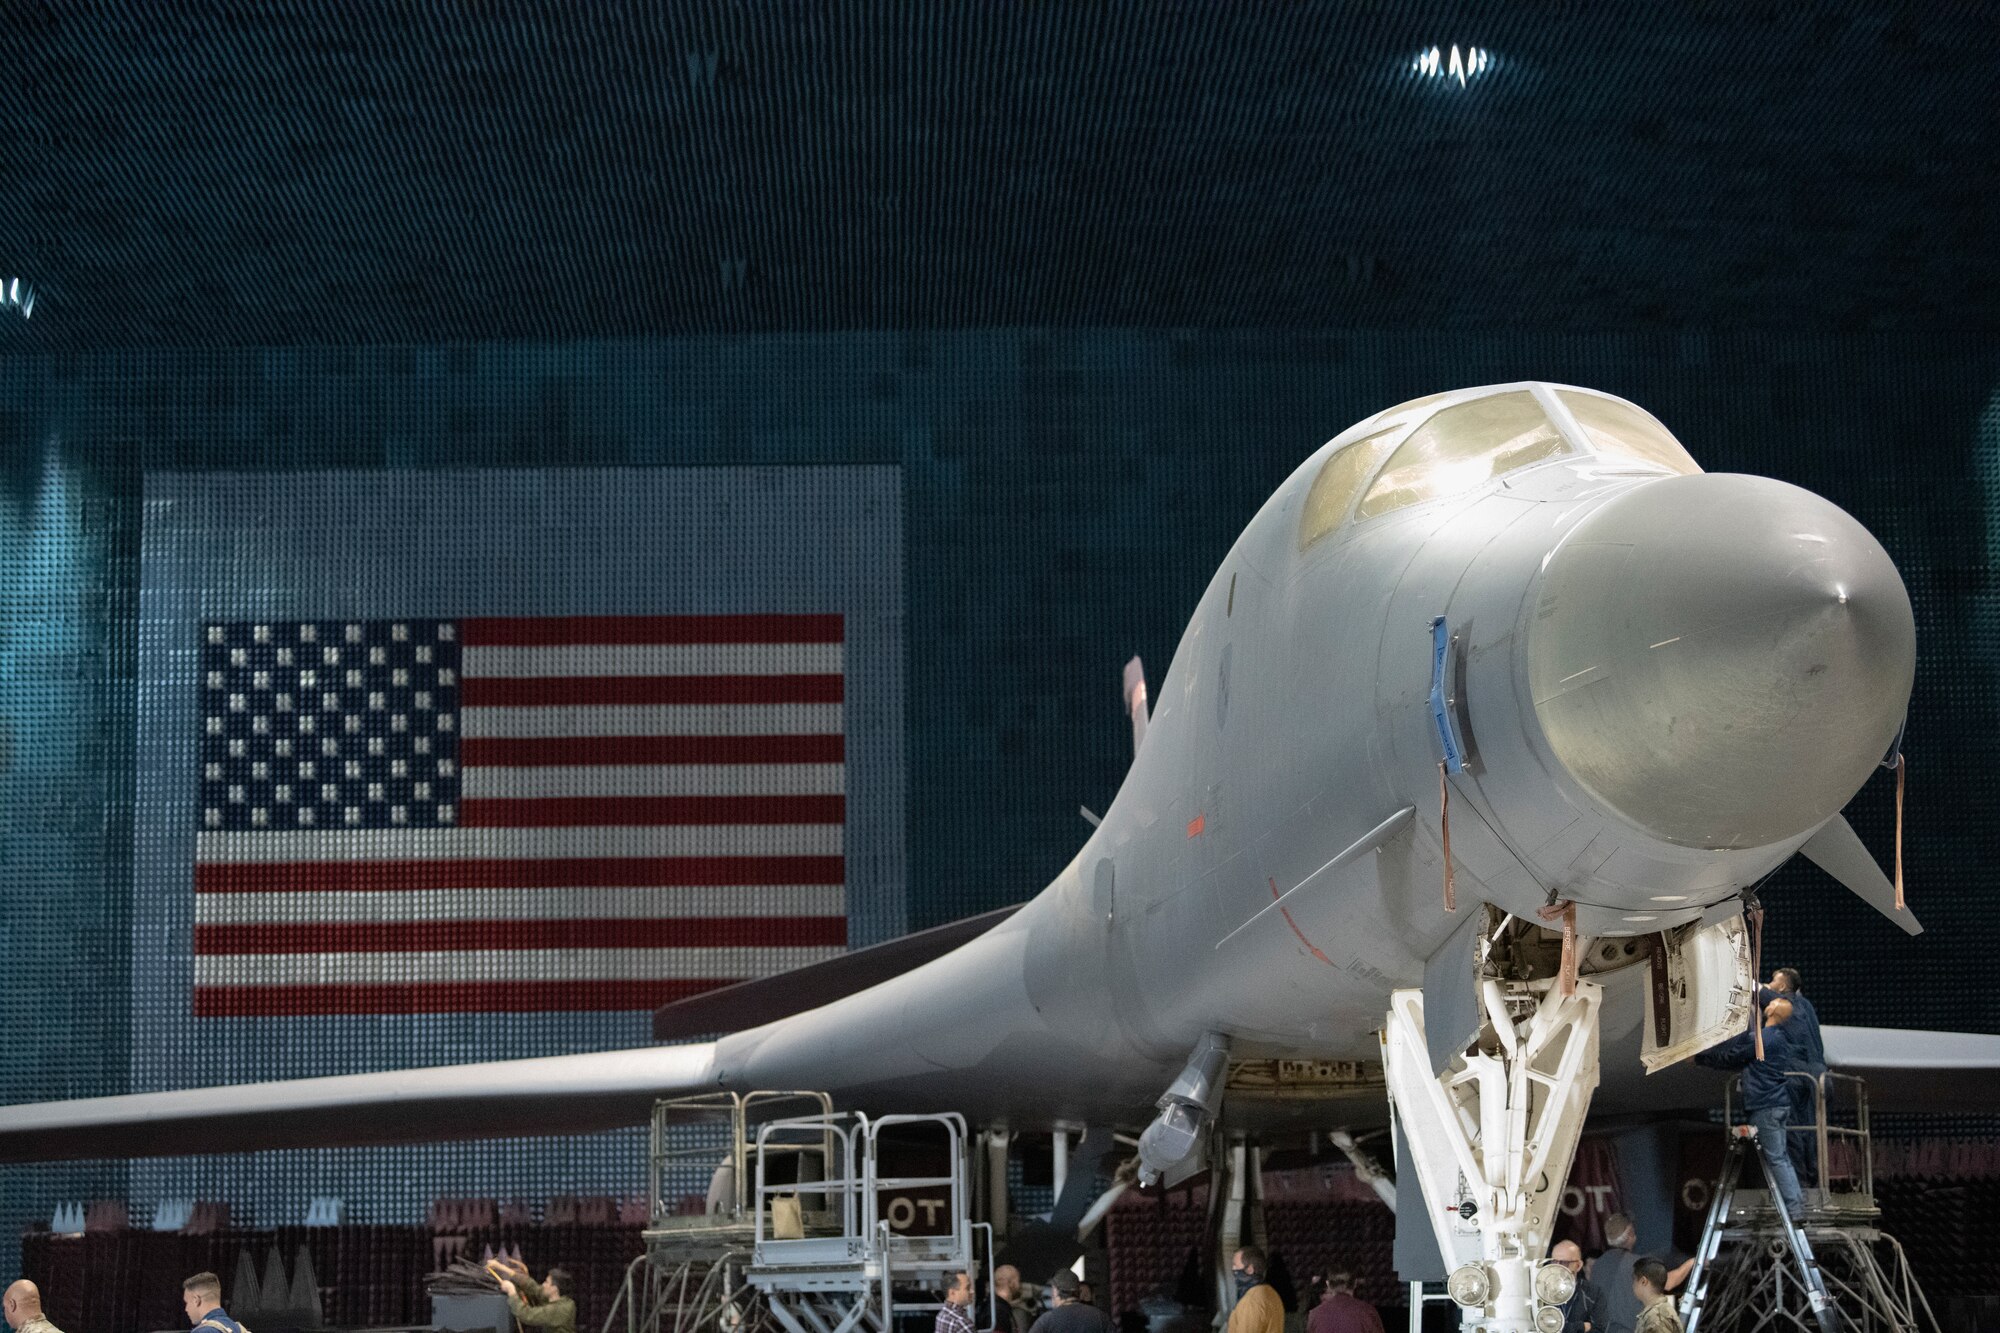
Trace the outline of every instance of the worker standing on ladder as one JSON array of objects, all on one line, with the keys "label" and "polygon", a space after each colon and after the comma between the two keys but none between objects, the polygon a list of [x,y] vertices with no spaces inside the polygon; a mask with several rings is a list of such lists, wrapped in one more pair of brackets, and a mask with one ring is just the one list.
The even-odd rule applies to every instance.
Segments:
[{"label": "worker standing on ladder", "polygon": [[1791,1003],[1780,995],[1765,1006],[1761,1033],[1763,1056],[1758,1058],[1755,1033],[1743,1033],[1697,1057],[1697,1062],[1708,1067],[1725,1070],[1740,1068],[1744,1107],[1750,1124],[1755,1128],[1759,1154],[1771,1189],[1782,1199],[1787,1214],[1796,1226],[1804,1211],[1804,1201],[1789,1151],[1789,1122],[1793,1096],[1787,1072],[1802,1068],[1800,1054],[1784,1029],[1794,1013]]},{"label": "worker standing on ladder", "polygon": [[[1787,1038],[1792,1042],[1804,1072],[1813,1076],[1813,1086],[1797,1078],[1787,1080],[1793,1088],[1791,1125],[1817,1127],[1819,1106],[1813,1089],[1828,1071],[1818,1015],[1812,1003],[1802,993],[1800,975],[1794,967],[1775,968],[1768,986],[1759,990],[1758,1001],[1761,1007],[1780,997],[1792,1006],[1792,1018],[1784,1025]],[[1790,1154],[1803,1186],[1818,1184],[1817,1135],[1813,1133],[1791,1135]]]}]

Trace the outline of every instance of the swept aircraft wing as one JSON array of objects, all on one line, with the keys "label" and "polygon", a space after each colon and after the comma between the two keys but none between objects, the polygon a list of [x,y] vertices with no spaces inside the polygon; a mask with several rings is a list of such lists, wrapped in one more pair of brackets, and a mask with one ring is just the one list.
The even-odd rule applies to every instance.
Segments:
[{"label": "swept aircraft wing", "polygon": [[343,1147],[529,1135],[589,1133],[646,1122],[655,1098],[709,1089],[714,1043],[693,1044],[95,1098],[0,1108],[0,1161],[29,1161],[196,1155],[294,1147]]}]

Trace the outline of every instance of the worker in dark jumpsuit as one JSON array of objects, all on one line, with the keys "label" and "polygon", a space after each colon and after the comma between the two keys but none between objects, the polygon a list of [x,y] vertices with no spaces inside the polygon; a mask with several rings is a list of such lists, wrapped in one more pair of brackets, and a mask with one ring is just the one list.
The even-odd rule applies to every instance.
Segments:
[{"label": "worker in dark jumpsuit", "polygon": [[[1759,990],[1759,1008],[1782,996],[1792,1007],[1792,1016],[1783,1027],[1794,1048],[1802,1071],[1813,1076],[1813,1085],[1802,1079],[1790,1079],[1793,1101],[1791,1125],[1816,1127],[1819,1108],[1813,1089],[1828,1070],[1818,1016],[1813,1004],[1802,995],[1798,970],[1786,967],[1774,970],[1769,985]],[[1789,1152],[1802,1185],[1819,1185],[1817,1133],[1790,1134]]]},{"label": "worker in dark jumpsuit", "polygon": [[1803,1215],[1804,1201],[1789,1151],[1789,1123],[1794,1099],[1787,1073],[1800,1067],[1800,1058],[1783,1026],[1792,1016],[1791,1004],[1781,995],[1765,1007],[1762,1031],[1762,1056],[1757,1055],[1756,1034],[1746,1032],[1697,1056],[1697,1062],[1712,1069],[1742,1069],[1743,1106],[1756,1132],[1758,1148],[1770,1189],[1781,1198],[1795,1226]]}]

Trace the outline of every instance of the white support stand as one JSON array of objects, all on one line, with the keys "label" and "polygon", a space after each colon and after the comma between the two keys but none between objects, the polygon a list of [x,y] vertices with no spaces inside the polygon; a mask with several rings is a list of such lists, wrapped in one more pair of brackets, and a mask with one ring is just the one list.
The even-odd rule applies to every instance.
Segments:
[{"label": "white support stand", "polygon": [[1573,995],[1563,998],[1554,979],[1508,983],[1486,978],[1481,983],[1485,1022],[1471,1054],[1457,1056],[1441,1076],[1433,1076],[1426,1042],[1422,991],[1394,991],[1382,1039],[1389,1092],[1412,1153],[1406,1168],[1417,1170],[1439,1248],[1452,1275],[1451,1293],[1464,1309],[1464,1325],[1491,1333],[1536,1333],[1535,1271],[1547,1254],[1552,1220],[1561,1198],[1598,1076],[1599,986],[1580,980]]},{"label": "white support stand", "polygon": [[1008,1169],[1009,1131],[1003,1127],[995,1127],[982,1136],[985,1152],[985,1172],[987,1183],[985,1194],[986,1218],[997,1236],[1005,1236],[1009,1231],[1010,1212]]},{"label": "white support stand", "polygon": [[1219,1319],[1235,1308],[1236,1294],[1231,1264],[1234,1253],[1245,1243],[1249,1205],[1249,1149],[1245,1138],[1234,1137],[1218,1157],[1221,1179],[1211,1173],[1210,1189],[1219,1193],[1220,1206],[1215,1215],[1217,1243],[1215,1281]]}]

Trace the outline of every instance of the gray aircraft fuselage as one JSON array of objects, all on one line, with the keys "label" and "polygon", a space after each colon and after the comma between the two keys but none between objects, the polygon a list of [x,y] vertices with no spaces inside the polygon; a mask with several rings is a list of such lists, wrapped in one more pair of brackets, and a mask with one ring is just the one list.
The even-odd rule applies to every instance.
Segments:
[{"label": "gray aircraft fuselage", "polygon": [[[1235,1053],[1372,1060],[1390,989],[1421,984],[1425,960],[1463,917],[1444,910],[1438,729],[1430,707],[1433,618],[1451,631],[1454,715],[1472,762],[1451,780],[1450,832],[1459,914],[1487,901],[1525,920],[1554,899],[1576,903],[1579,934],[1603,947],[1725,909],[1846,804],[1897,738],[1914,676],[1914,625],[1906,593],[1888,555],[1853,518],[1813,494],[1765,477],[1672,473],[1594,451],[1549,386],[1498,386],[1441,397],[1362,422],[1307,459],[1252,519],[1206,590],[1160,687],[1149,730],[1118,796],[1074,860],[1011,920],[938,961],[827,1007],[721,1040],[713,1072],[728,1087],[820,1086],[861,1104],[936,1100],[941,1078],[954,1107],[975,1115],[1035,1114],[1128,1121],[1150,1104],[1205,1031],[1230,1033]],[[1536,393],[1572,450],[1376,516],[1352,516],[1308,543],[1302,512],[1327,461],[1359,440],[1386,453],[1434,411],[1503,391]],[[1415,813],[1381,848],[1319,876],[1277,910],[1231,933],[1403,807]]]}]

